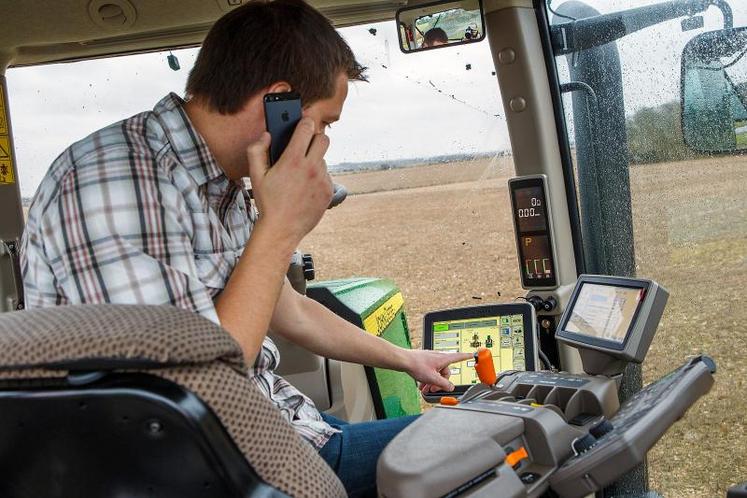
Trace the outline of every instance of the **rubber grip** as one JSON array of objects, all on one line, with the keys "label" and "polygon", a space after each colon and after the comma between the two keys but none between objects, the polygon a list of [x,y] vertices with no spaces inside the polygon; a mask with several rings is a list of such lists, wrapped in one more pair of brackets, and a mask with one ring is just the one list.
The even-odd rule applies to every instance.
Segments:
[{"label": "rubber grip", "polygon": [[478,377],[482,383],[493,386],[496,383],[497,377],[493,360],[490,350],[481,347],[475,354],[475,361],[476,359],[475,367]]}]

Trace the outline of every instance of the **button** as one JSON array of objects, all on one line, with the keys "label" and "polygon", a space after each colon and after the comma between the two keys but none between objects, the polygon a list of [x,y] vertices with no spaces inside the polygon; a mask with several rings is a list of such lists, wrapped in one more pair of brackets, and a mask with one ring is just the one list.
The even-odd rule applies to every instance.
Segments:
[{"label": "button", "polygon": [[522,446],[517,450],[507,455],[505,459],[505,463],[510,467],[514,467],[523,460],[528,458],[528,454],[525,448]]},{"label": "button", "polygon": [[522,97],[515,97],[510,100],[509,105],[512,111],[518,113],[522,112],[526,109],[527,105],[526,100]]},{"label": "button", "polygon": [[498,60],[500,64],[506,65],[514,63],[516,59],[516,54],[514,50],[510,48],[507,48],[500,51],[498,55]]},{"label": "button", "polygon": [[595,446],[597,441],[595,437],[591,434],[587,434],[573,441],[572,446],[576,454],[581,454]]},{"label": "button", "polygon": [[534,483],[539,479],[540,475],[536,473],[530,472],[525,472],[520,475],[520,480],[525,484],[526,484],[530,485]]},{"label": "button", "polygon": [[439,401],[441,405],[451,406],[455,406],[459,404],[459,400],[457,398],[449,396],[442,396]]},{"label": "button", "polygon": [[611,422],[604,419],[598,423],[593,426],[589,429],[589,433],[598,439],[602,437],[612,431],[614,427]]}]

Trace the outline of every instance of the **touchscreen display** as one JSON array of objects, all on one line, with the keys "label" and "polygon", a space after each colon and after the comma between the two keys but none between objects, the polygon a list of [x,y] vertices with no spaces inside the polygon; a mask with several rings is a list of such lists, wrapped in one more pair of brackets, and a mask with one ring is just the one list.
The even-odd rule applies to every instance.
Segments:
[{"label": "touchscreen display", "polygon": [[582,286],[571,312],[565,330],[575,333],[622,344],[625,340],[626,336],[645,291],[645,289],[596,284],[585,282]]},{"label": "touchscreen display", "polygon": [[[482,347],[489,349],[492,355],[496,371],[515,370],[526,370],[524,335],[525,325],[522,314],[504,316],[484,317],[473,319],[438,321],[433,323],[433,349],[438,351],[451,352],[475,352]],[[473,360],[469,360],[452,364],[450,381],[456,385],[466,385],[479,383]]]}]

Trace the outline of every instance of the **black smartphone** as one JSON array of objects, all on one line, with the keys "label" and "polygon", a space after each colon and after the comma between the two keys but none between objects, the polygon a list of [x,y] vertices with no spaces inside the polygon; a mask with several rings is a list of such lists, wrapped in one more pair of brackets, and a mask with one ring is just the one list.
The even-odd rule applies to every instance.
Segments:
[{"label": "black smartphone", "polygon": [[270,166],[272,166],[280,157],[288,144],[295,129],[302,116],[302,109],[300,95],[295,92],[287,92],[283,93],[269,93],[264,96],[264,107],[266,127],[271,136],[270,155]]}]

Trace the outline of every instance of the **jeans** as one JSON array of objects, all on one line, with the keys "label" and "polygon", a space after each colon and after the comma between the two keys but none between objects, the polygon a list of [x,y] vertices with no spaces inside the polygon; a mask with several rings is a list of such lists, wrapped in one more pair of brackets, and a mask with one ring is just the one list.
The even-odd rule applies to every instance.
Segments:
[{"label": "jeans", "polygon": [[378,459],[385,446],[402,430],[415,420],[418,416],[409,416],[375,421],[350,424],[327,414],[322,413],[323,419],[333,427],[343,431],[333,435],[327,443],[319,450],[319,454],[335,472],[343,484],[350,498],[376,497],[376,468]]}]

